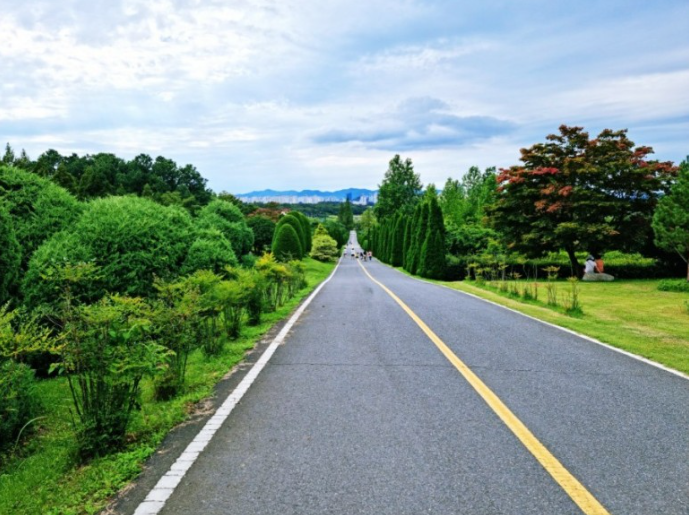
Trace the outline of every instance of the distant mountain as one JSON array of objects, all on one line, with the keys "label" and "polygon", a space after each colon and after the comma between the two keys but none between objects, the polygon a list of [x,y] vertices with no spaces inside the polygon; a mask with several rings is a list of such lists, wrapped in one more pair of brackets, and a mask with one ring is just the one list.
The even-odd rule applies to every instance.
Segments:
[{"label": "distant mountain", "polygon": [[335,191],[307,190],[297,191],[293,190],[279,191],[270,189],[245,193],[235,195],[240,199],[251,202],[268,202],[272,201],[286,203],[293,201],[294,203],[305,202],[310,203],[328,201],[344,201],[349,196],[352,201],[356,201],[365,197],[367,203],[374,203],[377,197],[377,190],[364,189],[360,188],[348,188]]}]

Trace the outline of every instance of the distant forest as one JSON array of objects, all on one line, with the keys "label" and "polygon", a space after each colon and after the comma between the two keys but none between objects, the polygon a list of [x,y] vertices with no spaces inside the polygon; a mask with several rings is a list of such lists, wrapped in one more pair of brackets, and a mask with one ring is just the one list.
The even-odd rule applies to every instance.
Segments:
[{"label": "distant forest", "polygon": [[[225,192],[217,194],[207,187],[207,181],[192,164],[181,166],[172,160],[161,156],[154,158],[146,154],[141,154],[128,161],[109,153],[88,154],[80,156],[75,153],[64,155],[53,149],[48,150],[33,161],[23,150],[17,155],[8,142],[0,164],[10,165],[38,174],[63,187],[82,201],[113,195],[135,195],[149,198],[164,205],[179,205],[194,213],[218,196],[239,206],[244,215],[248,215],[261,208],[272,210],[292,210],[301,212],[308,216],[320,219],[338,215],[339,202],[327,202],[316,204],[289,204],[267,203],[248,204]],[[357,215],[363,213],[367,206],[352,205],[353,214]]]}]

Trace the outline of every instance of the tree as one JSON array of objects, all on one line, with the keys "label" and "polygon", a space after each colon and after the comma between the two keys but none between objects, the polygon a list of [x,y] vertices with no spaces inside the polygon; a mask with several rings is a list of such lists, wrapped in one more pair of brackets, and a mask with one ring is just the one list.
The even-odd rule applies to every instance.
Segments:
[{"label": "tree", "polygon": [[254,234],[254,250],[259,254],[267,249],[269,249],[273,239],[276,223],[264,216],[257,215],[247,218],[247,224]]},{"label": "tree", "polygon": [[636,147],[627,137],[626,130],[614,131],[607,129],[591,140],[582,127],[569,127],[562,125],[559,134],[546,136],[547,141],[520,151],[523,165],[501,170],[497,198],[488,213],[496,230],[502,233],[509,248],[535,257],[550,251],[566,250],[575,274],[580,274],[582,269],[576,258],[576,251],[586,251],[595,255],[613,249],[632,251],[642,246],[651,236],[651,219],[659,196],[666,192],[676,173],[676,168],[669,162],[648,161],[646,157],[654,151],[649,147]]},{"label": "tree", "polygon": [[348,240],[349,236],[349,232],[344,225],[334,220],[326,220],[322,225],[327,229],[328,233],[337,243],[338,249],[345,245]]},{"label": "tree", "polygon": [[406,215],[411,215],[414,207],[418,202],[422,187],[419,175],[414,173],[412,162],[408,157],[403,163],[399,155],[395,155],[390,161],[382,183],[379,187],[378,200],[374,209],[378,219],[382,220],[393,215],[399,210]]},{"label": "tree", "polygon": [[418,274],[433,279],[441,279],[445,277],[446,263],[445,230],[442,212],[435,196],[431,196],[428,202],[429,210],[428,226],[422,246],[419,261]]},{"label": "tree", "polygon": [[8,142],[7,144],[6,142],[5,152],[0,162],[1,164],[9,166],[14,165],[15,161],[15,155],[13,150]]},{"label": "tree", "polygon": [[345,226],[348,231],[351,231],[354,227],[354,221],[351,203],[348,198],[340,206],[338,214],[338,220],[341,224]]},{"label": "tree", "polygon": [[304,237],[304,250],[305,254],[309,253],[311,249],[312,245],[312,231],[311,224],[308,218],[303,213],[296,211],[292,211],[289,215],[297,217],[300,222],[302,226],[302,230]]},{"label": "tree", "polygon": [[296,216],[289,213],[281,217],[276,226],[276,234],[280,227],[286,224],[291,225],[294,229],[299,239],[300,246],[300,250],[299,254],[294,254],[293,257],[295,259],[300,259],[306,255],[305,246],[306,248],[306,239],[301,221]]},{"label": "tree", "polygon": [[654,215],[652,225],[655,235],[655,242],[657,246],[665,250],[677,252],[688,265],[687,278],[689,282],[689,161],[685,161],[679,168],[678,177],[669,194],[660,199]]},{"label": "tree", "polygon": [[276,259],[280,261],[290,261],[294,259],[301,259],[302,251],[300,239],[293,225],[285,223],[276,227],[276,231],[272,246],[272,252]]},{"label": "tree", "polygon": [[11,217],[7,211],[0,205],[0,307],[14,296],[18,280],[22,254],[22,249],[17,239]]}]

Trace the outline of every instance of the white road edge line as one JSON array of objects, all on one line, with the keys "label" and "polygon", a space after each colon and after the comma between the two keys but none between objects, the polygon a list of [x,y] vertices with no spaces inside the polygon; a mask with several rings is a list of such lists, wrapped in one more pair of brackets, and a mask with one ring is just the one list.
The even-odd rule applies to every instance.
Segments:
[{"label": "white road edge line", "polygon": [[546,325],[571,334],[603,347],[654,367],[670,373],[686,380],[689,380],[689,375],[656,362],[649,359],[618,348],[594,338],[567,328],[542,320],[514,309],[465,291],[457,290],[446,285],[432,282],[421,278],[409,276],[390,266],[377,260],[378,262],[386,266],[392,270],[406,277],[422,282],[444,288],[456,293],[466,295],[491,304]]},{"label": "white road edge line", "polygon": [[276,350],[284,341],[288,333],[307,307],[324,286],[335,274],[341,262],[341,257],[334,270],[311,294],[299,307],[247,374],[226,399],[170,468],[167,473],[162,476],[158,482],[136,509],[133,515],[157,515],[189,469],[237,404],[266,365]]}]

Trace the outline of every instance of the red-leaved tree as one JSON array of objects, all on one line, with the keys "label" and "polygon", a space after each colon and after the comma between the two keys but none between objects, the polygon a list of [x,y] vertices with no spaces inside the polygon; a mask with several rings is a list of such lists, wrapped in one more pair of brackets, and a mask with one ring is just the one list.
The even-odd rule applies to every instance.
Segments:
[{"label": "red-leaved tree", "polygon": [[644,246],[652,235],[651,221],[658,198],[667,192],[678,170],[671,162],[658,162],[647,158],[654,151],[648,146],[637,147],[628,139],[626,130],[613,131],[606,128],[593,140],[583,128],[561,125],[558,133],[547,136],[546,141],[521,150],[522,165],[502,170],[498,177],[498,197],[488,212],[494,227],[503,234],[509,247],[534,258],[550,251],[566,250],[574,273],[581,276],[581,268],[575,254],[579,250],[599,255],[607,250],[635,251]]}]

